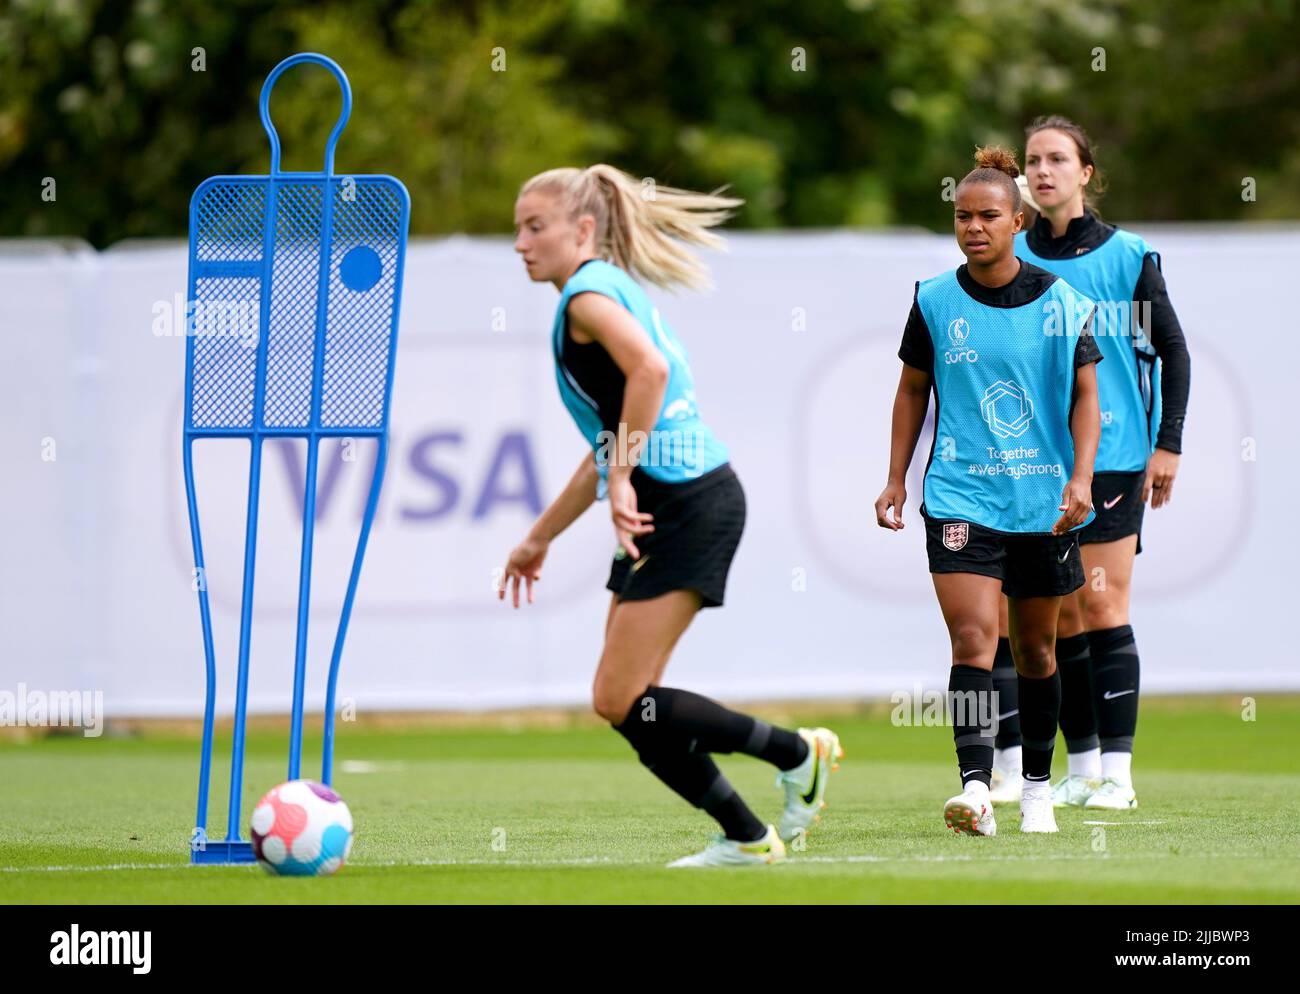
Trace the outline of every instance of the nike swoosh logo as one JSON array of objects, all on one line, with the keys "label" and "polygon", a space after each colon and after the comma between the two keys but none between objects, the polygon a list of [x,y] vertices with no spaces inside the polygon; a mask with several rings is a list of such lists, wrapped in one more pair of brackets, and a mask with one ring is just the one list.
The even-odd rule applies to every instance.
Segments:
[{"label": "nike swoosh logo", "polygon": [[1104,509],[1108,510],[1112,508],[1123,498],[1124,494],[1120,494],[1110,500],[1103,503]]},{"label": "nike swoosh logo", "polygon": [[1132,689],[1114,693],[1108,691],[1103,693],[1103,699],[1108,700],[1129,694],[1137,693],[1135,689]]},{"label": "nike swoosh logo", "polygon": [[636,573],[650,557],[649,554],[645,554],[635,561],[631,567],[631,572]]},{"label": "nike swoosh logo", "polygon": [[1074,547],[1073,545],[1068,548],[1058,560],[1058,563],[1064,563],[1068,557]]},{"label": "nike swoosh logo", "polygon": [[809,792],[801,797],[805,804],[812,804],[816,799],[820,779],[822,774],[821,763],[821,747],[820,743],[816,743],[814,747],[817,751],[814,763],[814,776],[812,780]]},{"label": "nike swoosh logo", "polygon": [[1009,718],[1018,714],[1019,710],[1018,708],[1004,714],[998,715],[998,720],[1001,721]]}]

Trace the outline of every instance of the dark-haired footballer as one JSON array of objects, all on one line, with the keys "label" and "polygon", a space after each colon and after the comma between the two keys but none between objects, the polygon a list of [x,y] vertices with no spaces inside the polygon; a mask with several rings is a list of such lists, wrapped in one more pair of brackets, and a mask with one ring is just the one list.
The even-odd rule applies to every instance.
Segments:
[{"label": "dark-haired footballer", "polygon": [[[1156,510],[1169,503],[1179,464],[1190,377],[1190,359],[1185,339],[1161,275],[1159,254],[1141,237],[1101,221],[1092,210],[1089,190],[1100,191],[1094,148],[1084,129],[1064,116],[1039,117],[1026,128],[1026,175],[1041,220],[1015,238],[1018,257],[1057,274],[1099,305],[1093,334],[1106,361],[1097,371],[1102,428],[1091,494],[1098,517],[1078,535],[1085,574],[1093,580],[1063,602],[1058,631],[1058,661],[1062,683],[1061,731],[1067,744],[1068,771],[1053,789],[1056,807],[1080,806],[1109,810],[1129,810],[1138,806],[1130,769],[1138,714],[1139,658],[1129,613],[1131,582],[1146,501]],[[1000,728],[995,770],[1005,774],[993,792],[994,802],[1014,800],[1020,781],[1015,769],[1016,728],[1010,723]],[[1013,686],[1001,696],[1004,711],[1015,709]]]},{"label": "dark-haired footballer", "polygon": [[1013,240],[1023,221],[1014,155],[1004,148],[983,148],[956,190],[954,228],[966,264],[918,284],[899,353],[904,364],[894,405],[888,483],[874,506],[880,527],[902,530],[906,474],[933,391],[937,428],[925,475],[923,506],[930,571],[953,649],[949,686],[957,759],[964,790],[944,804],[945,822],[953,831],[992,837],[997,829],[989,793],[997,709],[991,672],[998,640],[999,600],[1007,594],[1011,650],[1017,672],[1024,761],[1020,824],[1023,832],[1056,832],[1049,775],[1061,702],[1054,650],[1060,600],[1084,583],[1076,530],[1092,519],[1090,478],[1100,430],[1094,364],[1101,358],[1089,332],[1092,305],[1061,279],[1014,256]]}]

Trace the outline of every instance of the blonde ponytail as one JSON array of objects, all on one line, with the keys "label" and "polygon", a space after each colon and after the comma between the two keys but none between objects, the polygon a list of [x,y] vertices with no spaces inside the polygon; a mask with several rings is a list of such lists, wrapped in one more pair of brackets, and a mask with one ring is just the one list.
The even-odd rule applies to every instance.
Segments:
[{"label": "blonde ponytail", "polygon": [[724,240],[709,230],[725,222],[744,201],[735,198],[662,186],[645,187],[634,177],[608,164],[597,164],[584,169],[560,168],[541,173],[525,183],[520,193],[549,192],[563,197],[572,218],[590,214],[596,220],[596,252],[631,274],[660,287],[704,288],[709,285],[708,269],[686,245],[698,245],[718,249],[724,248]]},{"label": "blonde ponytail", "polygon": [[1021,196],[1022,204],[1028,207],[1036,213],[1041,213],[1041,209],[1034,198],[1029,187],[1028,178],[1023,174],[1016,176],[1016,184]]}]

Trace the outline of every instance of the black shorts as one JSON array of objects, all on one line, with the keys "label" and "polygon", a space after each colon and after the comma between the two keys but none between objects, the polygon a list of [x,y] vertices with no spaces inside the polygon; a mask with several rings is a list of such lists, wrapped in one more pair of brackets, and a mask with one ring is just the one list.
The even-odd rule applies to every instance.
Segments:
[{"label": "black shorts", "polygon": [[1078,531],[1064,535],[1004,533],[965,521],[926,517],[926,541],[931,573],[974,573],[1002,580],[1002,590],[1007,596],[1018,598],[1064,596],[1081,587],[1085,579],[1078,544]]},{"label": "black shorts", "polygon": [[607,587],[623,600],[646,600],[677,589],[695,589],[702,597],[702,607],[722,606],[728,573],[742,533],[746,515],[745,494],[730,464],[724,464],[693,480],[680,483],[664,483],[650,477],[639,468],[633,468],[630,479],[637,494],[638,510],[653,514],[654,531],[634,539],[641,556],[633,561],[620,546],[615,552]]},{"label": "black shorts", "polygon": [[1096,515],[1093,521],[1079,531],[1080,544],[1106,543],[1119,540],[1131,535],[1138,535],[1137,552],[1141,552],[1141,529],[1145,507],[1142,497],[1142,489],[1145,481],[1146,470],[1132,472],[1102,472],[1094,475],[1092,486],[1092,499]]}]

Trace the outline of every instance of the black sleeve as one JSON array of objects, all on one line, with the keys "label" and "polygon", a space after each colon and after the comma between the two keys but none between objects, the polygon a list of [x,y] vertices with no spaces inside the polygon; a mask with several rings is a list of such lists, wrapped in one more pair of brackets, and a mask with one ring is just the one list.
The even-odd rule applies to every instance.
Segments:
[{"label": "black sleeve", "polygon": [[1103,358],[1097,345],[1093,332],[1093,323],[1096,312],[1094,307],[1081,331],[1076,345],[1074,365],[1076,369],[1087,364],[1100,362]]},{"label": "black sleeve", "polygon": [[916,300],[914,290],[914,301],[908,317],[898,355],[901,360],[908,365],[932,374],[934,366],[934,355],[933,342],[927,324]]},{"label": "black sleeve", "polygon": [[1156,253],[1147,253],[1134,295],[1142,314],[1141,304],[1150,302],[1150,328],[1143,328],[1161,361],[1161,394],[1162,408],[1156,446],[1174,453],[1181,453],[1181,440],[1190,387],[1190,357],[1183,332],[1167,292]]}]

